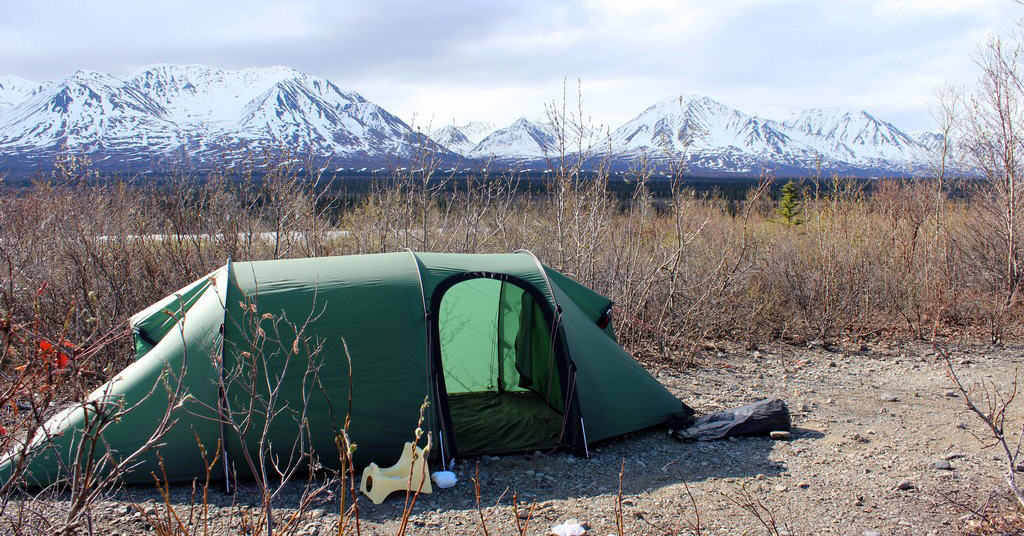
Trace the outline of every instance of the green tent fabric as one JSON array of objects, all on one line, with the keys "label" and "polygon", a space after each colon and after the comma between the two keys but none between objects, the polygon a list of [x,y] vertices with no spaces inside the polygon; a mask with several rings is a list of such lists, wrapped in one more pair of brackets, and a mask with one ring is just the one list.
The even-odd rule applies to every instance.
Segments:
[{"label": "green tent fabric", "polygon": [[[125,481],[152,482],[152,473],[176,482],[205,475],[204,461],[220,444],[224,451],[214,476],[249,477],[262,451],[281,460],[296,459],[297,452],[313,451],[322,466],[339,467],[337,436],[349,417],[348,435],[357,446],[355,464],[394,461],[402,444],[412,439],[423,402],[428,401],[423,429],[434,433],[434,455],[443,458],[565,447],[586,451],[588,444],[662,423],[689,410],[618,345],[607,317],[610,300],[544,265],[530,252],[491,255],[403,252],[397,253],[230,263],[130,318],[136,339],[136,361],[86,399],[50,420],[35,445],[24,476],[30,485],[45,485],[65,476],[75,465],[99,459],[106,467],[141,448],[162,422],[171,426],[155,448],[133,458]],[[20,460],[13,454],[0,461],[0,478],[7,479]],[[102,422],[112,409],[122,410],[116,422]]]}]

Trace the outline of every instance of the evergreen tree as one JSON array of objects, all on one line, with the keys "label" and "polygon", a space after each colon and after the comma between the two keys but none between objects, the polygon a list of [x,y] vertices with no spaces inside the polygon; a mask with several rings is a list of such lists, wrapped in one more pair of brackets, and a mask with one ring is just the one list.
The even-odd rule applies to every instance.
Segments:
[{"label": "evergreen tree", "polygon": [[788,181],[782,188],[779,204],[775,211],[778,217],[775,221],[789,225],[800,225],[805,221],[799,216],[802,214],[801,201],[801,193],[797,184],[792,181]]}]

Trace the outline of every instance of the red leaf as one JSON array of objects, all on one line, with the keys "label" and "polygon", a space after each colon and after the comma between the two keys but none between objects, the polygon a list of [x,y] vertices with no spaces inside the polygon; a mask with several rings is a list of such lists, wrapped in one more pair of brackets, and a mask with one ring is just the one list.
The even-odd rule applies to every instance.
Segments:
[{"label": "red leaf", "polygon": [[53,346],[50,342],[41,339],[39,342],[39,349],[46,353],[52,352],[53,348]]},{"label": "red leaf", "polygon": [[67,355],[63,353],[58,353],[57,360],[57,364],[58,368],[63,369],[68,365],[69,359]]},{"label": "red leaf", "polygon": [[6,436],[7,434],[7,430],[5,426],[0,425],[0,436]]}]

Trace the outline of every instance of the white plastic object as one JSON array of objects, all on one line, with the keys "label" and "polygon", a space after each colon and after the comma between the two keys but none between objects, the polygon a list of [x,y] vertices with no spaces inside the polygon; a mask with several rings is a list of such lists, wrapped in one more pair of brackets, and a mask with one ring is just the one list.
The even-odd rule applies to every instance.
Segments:
[{"label": "white plastic object", "polygon": [[425,459],[427,454],[424,450],[410,442],[404,444],[402,455],[398,462],[393,466],[386,468],[379,468],[376,463],[371,463],[363,472],[360,491],[369,497],[374,504],[380,504],[391,493],[397,491],[418,491],[422,493],[432,493],[431,482],[426,478],[427,470]]},{"label": "white plastic object", "polygon": [[570,519],[563,523],[552,527],[551,534],[558,536],[581,536],[586,533],[586,529],[574,519]]},{"label": "white plastic object", "polygon": [[432,473],[431,478],[438,487],[443,489],[450,488],[456,485],[457,481],[456,475],[450,471],[437,471]]}]

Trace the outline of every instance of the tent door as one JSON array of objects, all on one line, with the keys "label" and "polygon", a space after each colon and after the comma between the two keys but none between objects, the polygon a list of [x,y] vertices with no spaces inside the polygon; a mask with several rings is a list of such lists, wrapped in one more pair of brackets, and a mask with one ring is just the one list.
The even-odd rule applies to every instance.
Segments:
[{"label": "tent door", "polygon": [[551,312],[543,310],[547,303],[537,299],[543,296],[527,283],[506,277],[502,279],[479,276],[460,281],[448,287],[439,287],[440,295],[435,296],[435,367],[439,368],[438,397],[444,401],[446,433],[451,453],[463,456],[551,448],[562,444],[565,411],[563,369],[552,341]]}]

